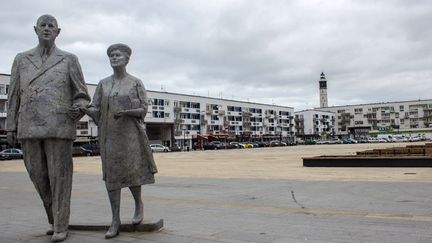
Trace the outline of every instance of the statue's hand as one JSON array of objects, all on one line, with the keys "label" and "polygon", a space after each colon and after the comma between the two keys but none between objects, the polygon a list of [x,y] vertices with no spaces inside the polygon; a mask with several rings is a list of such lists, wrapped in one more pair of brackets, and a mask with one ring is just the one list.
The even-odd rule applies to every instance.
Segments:
[{"label": "statue's hand", "polygon": [[76,107],[76,108],[73,107],[69,109],[69,113],[68,114],[72,120],[76,120],[80,119],[80,118],[82,115],[82,113],[79,108]]},{"label": "statue's hand", "polygon": [[124,115],[125,115],[125,111],[119,111],[114,114],[114,119],[118,119]]},{"label": "statue's hand", "polygon": [[91,113],[89,109],[85,107],[80,107],[79,110],[83,113],[87,115],[90,115]]},{"label": "statue's hand", "polygon": [[15,132],[7,132],[7,141],[10,146],[15,147],[15,146],[17,142],[17,133]]}]

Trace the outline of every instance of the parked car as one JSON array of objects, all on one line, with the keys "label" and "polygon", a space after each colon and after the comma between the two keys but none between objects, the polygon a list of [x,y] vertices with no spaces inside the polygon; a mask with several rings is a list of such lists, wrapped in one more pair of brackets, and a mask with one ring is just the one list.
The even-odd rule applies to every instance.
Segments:
[{"label": "parked car", "polygon": [[350,138],[346,138],[348,139],[343,139],[342,142],[344,144],[354,144],[358,143],[358,141],[354,139]]},{"label": "parked car", "polygon": [[83,144],[82,147],[87,150],[90,150],[92,155],[94,156],[95,155],[100,155],[100,147],[98,143],[86,143],[88,144]]},{"label": "parked car", "polygon": [[241,142],[238,144],[243,144],[245,148],[253,148],[254,146],[252,143],[248,142]]},{"label": "parked car", "polygon": [[242,148],[244,148],[246,147],[242,144],[237,143],[239,142],[230,142],[229,145],[235,147],[236,148],[240,148],[238,149]]},{"label": "parked car", "polygon": [[272,147],[277,146],[281,146],[280,142],[276,140],[272,140],[274,141],[270,141],[269,146]]},{"label": "parked car", "polygon": [[[341,144],[344,142],[342,141],[341,140],[337,138],[334,138],[330,140],[327,140],[327,143],[330,144]],[[350,140],[352,143],[352,139],[347,139]]]},{"label": "parked car", "polygon": [[21,159],[23,158],[23,152],[19,149],[7,149],[0,152],[0,159],[3,160]]},{"label": "parked car", "polygon": [[203,145],[203,149],[206,150],[214,150],[223,149],[225,148],[225,144],[223,142],[219,141],[213,141],[208,143],[207,143]]},{"label": "parked car", "polygon": [[268,147],[269,145],[269,143],[264,141],[260,142],[262,141],[258,142],[256,142],[259,146],[260,147]]},{"label": "parked car", "polygon": [[409,139],[409,142],[413,142],[422,141],[422,138],[417,136],[413,137],[409,137],[408,141]]},{"label": "parked car", "polygon": [[373,137],[368,137],[367,140],[369,143],[377,143],[377,141],[378,143],[377,138]]},{"label": "parked car", "polygon": [[358,143],[368,143],[369,142],[367,138],[363,137],[357,139]]},{"label": "parked car", "polygon": [[255,142],[254,142],[248,142],[246,143],[252,144],[254,148],[257,148],[261,146],[257,143]]},{"label": "parked car", "polygon": [[87,149],[81,146],[74,146],[72,149],[72,155],[75,156],[90,156],[94,155],[92,150]]},{"label": "parked car", "polygon": [[152,152],[169,152],[170,150],[171,149],[167,147],[160,144],[150,144],[150,145]]},{"label": "parked car", "polygon": [[329,144],[329,141],[327,140],[318,140],[317,139],[316,144]]}]

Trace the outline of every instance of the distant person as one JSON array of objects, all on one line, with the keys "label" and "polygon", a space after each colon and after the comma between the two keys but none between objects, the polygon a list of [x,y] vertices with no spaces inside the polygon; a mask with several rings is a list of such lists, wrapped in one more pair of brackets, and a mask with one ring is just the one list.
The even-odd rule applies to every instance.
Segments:
[{"label": "distant person", "polygon": [[157,171],[147,136],[144,121],[148,107],[147,95],[144,86],[140,80],[125,71],[132,51],[126,44],[113,44],[108,48],[107,52],[114,74],[100,81],[96,89],[91,106],[87,109],[81,110],[93,118],[98,125],[100,147],[102,163],[103,177],[108,193],[112,211],[112,223],[104,238],[113,238],[119,234],[120,223],[120,208],[121,188],[129,187],[135,201],[135,212],[132,220],[132,224],[140,224],[143,219],[143,205],[141,197],[141,185],[154,183],[154,175]]},{"label": "distant person", "polygon": [[76,122],[84,115],[79,109],[87,106],[90,100],[84,80],[80,65],[76,56],[58,49],[55,44],[55,40],[60,32],[56,19],[50,15],[44,15],[39,17],[34,28],[39,40],[39,45],[35,48],[17,55],[12,67],[8,101],[7,122],[7,135],[8,143],[13,146],[17,141],[21,142],[24,156],[24,163],[32,181],[43,202],[50,226],[47,234],[52,235],[52,242],[63,241],[67,236],[70,213],[70,200],[72,184],[72,147],[73,141],[76,137]]}]

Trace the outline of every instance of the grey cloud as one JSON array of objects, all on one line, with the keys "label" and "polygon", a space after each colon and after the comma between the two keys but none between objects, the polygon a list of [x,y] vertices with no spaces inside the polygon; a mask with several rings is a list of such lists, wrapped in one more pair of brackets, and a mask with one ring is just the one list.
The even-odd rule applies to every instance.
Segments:
[{"label": "grey cloud", "polygon": [[427,1],[337,1],[192,1],[130,1],[126,4],[111,0],[105,1],[37,1],[30,2],[17,0],[1,9],[0,32],[5,33],[0,46],[4,54],[0,62],[0,72],[8,73],[14,56],[18,52],[31,48],[37,43],[32,27],[39,14],[50,13],[58,18],[62,31],[58,41],[59,47],[78,54],[87,82],[95,83],[111,73],[105,50],[110,43],[123,42],[128,44],[134,49],[128,71],[143,79],[148,89],[160,90],[161,85],[171,92],[218,96],[282,105],[294,107],[299,110],[318,106],[318,79],[321,71],[326,72],[328,79],[329,104],[337,105],[423,98],[431,98],[428,91],[432,89],[432,50],[430,46],[432,35],[428,28],[432,18],[432,5]]}]

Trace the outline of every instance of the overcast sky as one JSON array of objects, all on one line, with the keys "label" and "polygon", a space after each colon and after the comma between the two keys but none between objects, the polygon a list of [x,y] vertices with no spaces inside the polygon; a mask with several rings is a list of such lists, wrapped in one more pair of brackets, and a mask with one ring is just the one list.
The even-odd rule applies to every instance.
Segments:
[{"label": "overcast sky", "polygon": [[38,17],[43,14],[51,14],[56,17],[62,30],[56,44],[62,49],[76,54],[80,61],[87,83],[95,83],[112,73],[105,50],[110,44],[121,42],[129,45],[133,51],[127,72],[140,78],[149,90],[165,91],[288,106],[300,110],[319,106],[318,82],[320,73],[324,71],[327,77],[329,105],[339,105],[422,99],[432,99],[432,2],[428,0],[407,1],[403,0],[362,0],[354,1],[334,0],[330,1],[308,0],[288,1],[223,0],[123,1],[114,0],[34,1],[13,0],[2,4],[0,11],[1,52],[0,73],[9,73],[14,56],[18,53],[32,48],[38,43],[33,28]]}]

